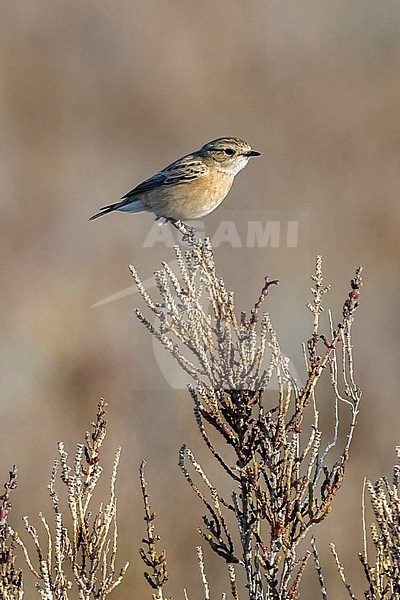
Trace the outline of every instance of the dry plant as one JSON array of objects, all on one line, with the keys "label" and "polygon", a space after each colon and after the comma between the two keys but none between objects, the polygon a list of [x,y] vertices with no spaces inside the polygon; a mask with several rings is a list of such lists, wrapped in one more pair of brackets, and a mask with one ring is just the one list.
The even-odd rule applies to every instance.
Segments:
[{"label": "dry plant", "polygon": [[[140,548],[140,555],[147,568],[151,568],[151,574],[146,570],[144,575],[151,588],[156,590],[153,596],[153,600],[164,600],[163,588],[169,579],[166,560],[166,554],[164,550],[158,555],[156,545],[160,538],[155,532],[155,527],[154,522],[157,514],[151,510],[150,500],[148,492],[147,484],[144,473],[145,461],[142,461],[140,468],[140,478],[141,488],[144,505],[145,518],[144,519],[146,523],[147,537],[142,539],[142,543],[147,547],[147,550]],[[165,600],[173,600],[171,599],[165,598]]]},{"label": "dry plant", "polygon": [[15,489],[17,485],[17,470],[15,466],[9,473],[9,477],[4,486],[4,492],[0,497],[0,566],[1,570],[0,579],[0,597],[4,600],[22,600],[24,594],[23,590],[22,571],[15,566],[16,556],[15,550],[18,543],[18,535],[12,528],[8,522],[9,513],[12,506],[10,499],[11,491]]},{"label": "dry plant", "polygon": [[[236,570],[243,569],[247,580],[245,596],[252,600],[298,599],[300,584],[311,550],[299,552],[299,545],[309,530],[325,519],[342,483],[358,413],[361,393],[355,381],[351,330],[362,284],[361,267],[357,270],[344,303],[340,322],[334,327],[330,311],[328,325],[321,329],[322,300],[330,288],[323,283],[322,260],[318,255],[313,279],[312,300],[308,305],[314,319],[310,339],[303,346],[305,365],[305,383],[301,387],[291,374],[289,360],[283,355],[269,315],[259,313],[270,286],[279,282],[265,278],[265,284],[250,314],[236,315],[233,294],[217,274],[212,248],[208,238],[198,240],[192,231],[180,225],[189,247],[184,253],[178,245],[175,250],[179,274],[166,263],[154,274],[161,299],[156,303],[148,294],[135,268],[131,267],[133,278],[143,299],[155,318],[155,323],[137,309],[139,319],[173,356],[195,383],[189,387],[198,428],[206,446],[230,481],[231,494],[227,497],[213,484],[186,444],[180,449],[179,464],[186,479],[207,510],[201,534],[212,550],[227,563],[232,597],[239,598]],[[333,406],[335,421],[330,441],[325,444],[320,426],[318,404]],[[329,378],[331,393],[320,398],[317,394],[317,387],[325,372]],[[339,448],[339,424],[345,432],[343,447]],[[228,513],[234,516],[235,529],[228,525]],[[338,419],[343,410],[346,414],[341,423]],[[311,413],[311,427],[306,421]]]},{"label": "dry plant", "polygon": [[[3,525],[2,548],[7,553],[7,537],[12,540],[8,552],[12,552],[16,544],[22,547],[26,562],[37,580],[35,587],[42,600],[67,600],[78,595],[80,600],[105,600],[115,587],[120,584],[128,567],[128,562],[116,573],[117,536],[115,487],[120,454],[119,447],[116,453],[110,480],[110,498],[106,504],[101,503],[97,511],[93,513],[93,500],[103,468],[100,463],[100,450],[106,435],[105,404],[103,400],[98,404],[97,419],[92,424],[93,432],[87,432],[85,442],[77,445],[72,467],[69,463],[68,455],[62,442],[58,444],[59,458],[54,463],[48,488],[54,511],[54,525],[50,526],[43,513],[39,514],[44,529],[45,543],[27,516],[23,518],[26,529],[32,539],[35,550],[36,561],[17,532]],[[13,560],[3,559],[3,587],[5,575],[10,583],[10,591],[3,597],[7,599],[23,597],[23,591],[19,592],[20,572],[13,569]],[[57,480],[63,482],[67,495],[67,517],[63,513],[62,504],[57,489]],[[9,489],[15,484],[15,471],[10,474]]]},{"label": "dry plant", "polygon": [[[140,548],[140,555],[147,568],[151,569],[151,573],[145,571],[144,576],[151,588],[156,591],[152,595],[152,600],[173,600],[172,597],[168,597],[164,596],[164,587],[169,579],[165,549],[158,555],[157,548],[157,543],[161,540],[160,536],[155,533],[155,527],[156,513],[152,511],[151,507],[147,481],[144,473],[145,461],[142,461],[139,471],[142,495],[144,508],[147,537],[143,538],[142,542],[145,548]],[[198,565],[204,593],[205,600],[211,600],[210,590],[205,568],[203,550],[201,546],[197,546]],[[231,565],[228,566],[232,595],[234,600],[238,600],[236,593],[236,581],[235,574]],[[184,599],[189,600],[186,589],[184,589]],[[221,600],[226,600],[226,594],[223,592]]]},{"label": "dry plant", "polygon": [[[364,593],[364,597],[368,600],[400,600],[400,465],[395,465],[391,484],[386,477],[379,478],[374,485],[370,480],[366,484],[376,522],[370,524],[370,536],[374,551],[373,559],[368,555],[367,532],[365,512],[365,485],[363,492],[363,523],[364,537],[363,552],[358,555],[363,567],[368,586]],[[340,561],[334,544],[330,545],[342,581],[346,588],[349,596],[353,600],[357,600],[346,577],[343,565]],[[400,459],[400,447],[396,447],[397,459]]]},{"label": "dry plant", "polygon": [[[228,591],[233,600],[287,600],[299,598],[301,581],[309,559],[313,555],[323,600],[327,597],[315,539],[311,538],[310,549],[298,547],[309,531],[325,519],[342,484],[362,396],[354,377],[352,326],[362,283],[361,268],[357,269],[342,309],[341,321],[335,326],[329,310],[327,324],[322,325],[323,300],[330,288],[323,283],[322,258],[318,255],[308,308],[313,316],[310,337],[303,347],[305,373],[303,386],[292,376],[289,359],[283,355],[269,315],[260,311],[271,286],[280,282],[266,278],[259,296],[249,314],[236,315],[233,294],[217,274],[210,239],[198,239],[186,226],[175,224],[188,243],[187,251],[175,246],[178,273],[165,263],[155,275],[161,301],[153,302],[133,266],[130,271],[146,304],[155,317],[155,324],[137,309],[139,319],[173,356],[193,381],[189,388],[197,425],[204,443],[227,479],[215,485],[187,445],[180,447],[179,464],[184,476],[206,510],[200,533],[210,549],[226,563]],[[36,589],[42,600],[67,600],[78,595],[80,600],[105,600],[122,581],[129,563],[116,571],[117,535],[115,486],[121,449],[116,450],[110,481],[110,498],[93,509],[101,473],[100,452],[106,435],[105,402],[100,401],[92,432],[86,432],[85,443],[78,444],[72,464],[62,442],[58,446],[59,458],[55,461],[48,488],[55,515],[52,526],[41,512],[42,535],[26,516],[23,520],[31,541],[28,545],[9,524],[10,494],[16,486],[16,469],[11,470],[0,500],[0,597],[6,600],[23,600],[22,572],[15,565],[15,547],[21,547],[27,565],[37,579]],[[370,566],[365,542],[361,558],[369,586],[366,598],[399,598],[399,467],[395,469],[393,487],[383,479],[368,487],[377,523],[371,530],[377,560]],[[142,462],[140,476],[147,532],[140,554],[147,567],[145,576],[153,591],[153,600],[170,600],[163,595],[168,576],[165,551],[157,551],[158,538]],[[320,428],[319,409],[321,402],[332,407],[335,422],[329,436]],[[201,584],[205,600],[212,598],[202,548],[197,548]],[[352,599],[356,600],[344,575],[344,571],[333,547],[340,575]],[[67,500],[63,501],[58,490],[60,480]],[[330,385],[321,390],[320,381],[325,377]],[[244,576],[245,588],[239,583]]]}]

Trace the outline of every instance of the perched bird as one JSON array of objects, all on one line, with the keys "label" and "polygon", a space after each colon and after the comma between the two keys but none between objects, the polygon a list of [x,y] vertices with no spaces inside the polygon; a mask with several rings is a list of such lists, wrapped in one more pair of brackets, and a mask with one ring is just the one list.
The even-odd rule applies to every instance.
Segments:
[{"label": "perched bird", "polygon": [[197,219],[207,215],[217,208],[227,195],[232,185],[235,175],[246,166],[251,157],[262,154],[252,149],[248,143],[238,138],[227,137],[217,139],[209,142],[200,149],[179,159],[144,181],[129,192],[118,202],[105,206],[89,219],[92,220],[114,211],[121,211],[134,213],[144,211],[154,213],[157,219],[163,218],[167,221],[173,222]]}]

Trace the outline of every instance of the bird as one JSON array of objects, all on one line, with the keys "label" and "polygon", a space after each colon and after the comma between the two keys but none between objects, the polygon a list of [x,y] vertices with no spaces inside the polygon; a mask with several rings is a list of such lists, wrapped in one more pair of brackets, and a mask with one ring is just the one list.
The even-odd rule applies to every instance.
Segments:
[{"label": "bird", "polygon": [[208,142],[198,150],[180,158],[142,182],[122,197],[120,201],[104,206],[88,220],[92,220],[115,211],[134,213],[146,211],[154,214],[156,220],[161,219],[165,222],[178,223],[189,220],[199,219],[209,214],[217,208],[226,197],[232,185],[234,178],[247,164],[251,157],[261,156],[260,152],[253,150],[247,142],[239,138],[231,137],[223,137]]}]

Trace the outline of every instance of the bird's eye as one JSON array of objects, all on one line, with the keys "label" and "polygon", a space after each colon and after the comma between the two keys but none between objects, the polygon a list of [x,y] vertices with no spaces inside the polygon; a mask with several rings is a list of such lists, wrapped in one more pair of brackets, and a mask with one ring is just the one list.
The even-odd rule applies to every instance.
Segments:
[{"label": "bird's eye", "polygon": [[234,150],[230,148],[225,148],[224,151],[225,154],[229,156],[232,156],[234,154]]}]

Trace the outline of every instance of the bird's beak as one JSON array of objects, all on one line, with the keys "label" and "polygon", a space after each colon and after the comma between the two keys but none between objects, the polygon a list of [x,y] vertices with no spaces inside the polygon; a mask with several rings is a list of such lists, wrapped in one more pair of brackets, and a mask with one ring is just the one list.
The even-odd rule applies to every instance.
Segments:
[{"label": "bird's beak", "polygon": [[256,150],[252,150],[248,152],[244,155],[250,157],[261,156],[261,152],[255,151]]}]

